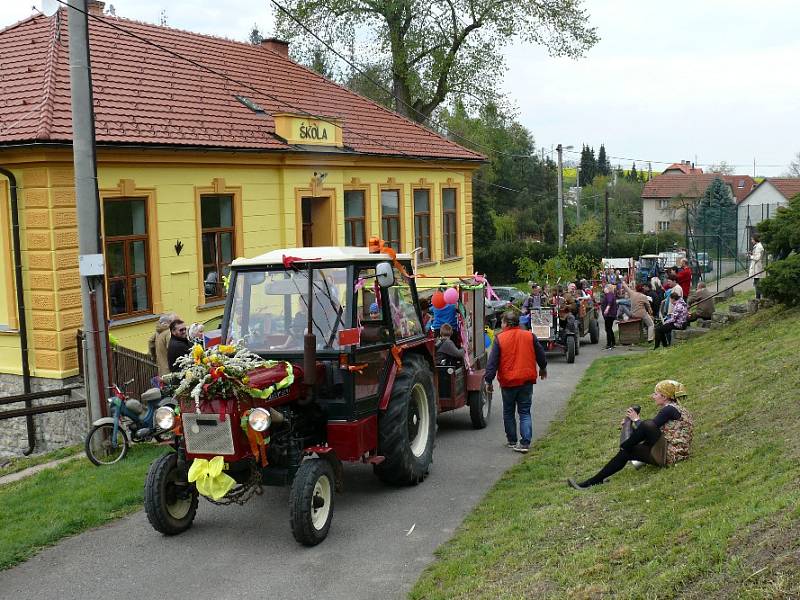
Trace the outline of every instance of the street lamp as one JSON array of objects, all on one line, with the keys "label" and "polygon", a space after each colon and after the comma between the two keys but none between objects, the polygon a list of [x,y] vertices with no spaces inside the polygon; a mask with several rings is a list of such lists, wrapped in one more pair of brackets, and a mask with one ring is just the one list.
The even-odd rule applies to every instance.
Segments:
[{"label": "street lamp", "polygon": [[558,162],[557,187],[558,193],[558,247],[560,252],[564,246],[564,225],[563,202],[563,163],[562,156],[563,150],[570,150],[574,148],[571,145],[563,146],[559,143],[556,148],[557,152]]}]

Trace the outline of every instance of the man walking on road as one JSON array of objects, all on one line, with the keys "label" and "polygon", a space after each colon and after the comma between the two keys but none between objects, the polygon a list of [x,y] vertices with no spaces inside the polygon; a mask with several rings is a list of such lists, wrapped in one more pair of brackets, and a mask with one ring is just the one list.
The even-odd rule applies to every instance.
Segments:
[{"label": "man walking on road", "polygon": [[[501,325],[502,330],[496,337],[490,352],[485,373],[488,393],[493,393],[492,382],[496,375],[500,383],[503,403],[504,426],[509,448],[521,453],[527,453],[532,439],[533,429],[531,412],[532,404],[533,387],[539,375],[543,381],[547,376],[545,351],[533,333],[519,328],[519,316],[513,312],[505,312],[502,318]],[[519,414],[519,443],[518,438],[515,411]]]}]

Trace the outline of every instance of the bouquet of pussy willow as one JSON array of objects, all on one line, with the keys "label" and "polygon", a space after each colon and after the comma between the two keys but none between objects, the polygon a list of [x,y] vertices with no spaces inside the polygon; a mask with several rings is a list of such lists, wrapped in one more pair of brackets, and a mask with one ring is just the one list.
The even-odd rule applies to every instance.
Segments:
[{"label": "bouquet of pussy willow", "polygon": [[194,401],[196,409],[200,412],[200,398],[236,399],[243,395],[252,396],[261,396],[261,391],[251,387],[249,383],[248,373],[269,363],[239,344],[233,345],[219,345],[206,350],[200,345],[196,343],[189,354],[178,358],[175,363],[181,370],[171,377],[173,383],[177,381],[177,387],[174,392],[176,398],[184,398],[188,395]]}]

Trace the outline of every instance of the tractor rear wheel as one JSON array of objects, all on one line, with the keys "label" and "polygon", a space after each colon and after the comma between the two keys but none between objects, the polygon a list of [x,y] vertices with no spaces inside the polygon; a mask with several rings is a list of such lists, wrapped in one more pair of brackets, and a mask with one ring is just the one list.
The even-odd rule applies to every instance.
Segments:
[{"label": "tractor rear wheel", "polygon": [[295,475],[290,492],[290,521],[293,535],[298,542],[306,546],[313,546],[319,544],[327,537],[332,520],[333,512],[333,499],[335,484],[335,478],[332,466],[326,459],[314,458],[303,462]]},{"label": "tractor rear wheel", "polygon": [[490,416],[492,398],[488,393],[486,389],[486,384],[482,380],[480,390],[470,391],[468,395],[468,400],[473,428],[478,429],[482,429],[487,426]]},{"label": "tractor rear wheel", "polygon": [[384,483],[395,485],[414,485],[422,481],[428,475],[432,459],[436,425],[436,398],[433,386],[433,375],[427,363],[422,357],[413,354],[404,357],[402,367],[397,375],[388,405],[385,411],[379,414],[378,431],[378,451],[385,459],[373,468],[375,473]]}]

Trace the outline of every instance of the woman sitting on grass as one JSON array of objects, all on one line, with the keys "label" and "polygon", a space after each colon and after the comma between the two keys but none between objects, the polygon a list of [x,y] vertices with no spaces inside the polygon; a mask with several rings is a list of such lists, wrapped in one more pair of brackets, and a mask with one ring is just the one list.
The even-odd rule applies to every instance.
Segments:
[{"label": "woman sitting on grass", "polygon": [[621,440],[619,452],[594,476],[580,483],[570,478],[568,482],[571,487],[582,490],[601,483],[607,478],[623,469],[628,461],[637,461],[657,466],[669,466],[688,457],[692,440],[693,424],[692,418],[688,411],[680,405],[679,400],[687,395],[685,388],[681,383],[671,380],[663,380],[657,384],[651,397],[659,409],[657,415],[651,420],[641,420],[638,411],[632,407],[627,410],[623,426],[629,418],[631,425],[630,436]]}]

